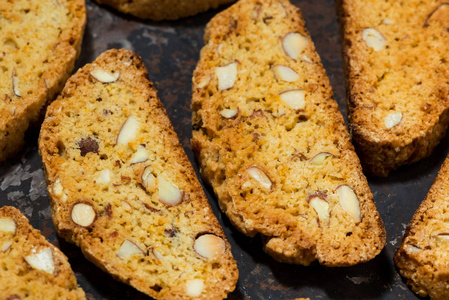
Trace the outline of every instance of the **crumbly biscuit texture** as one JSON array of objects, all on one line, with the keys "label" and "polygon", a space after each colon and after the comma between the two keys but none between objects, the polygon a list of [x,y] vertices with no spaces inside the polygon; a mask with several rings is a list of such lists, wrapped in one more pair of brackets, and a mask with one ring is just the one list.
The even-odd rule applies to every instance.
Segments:
[{"label": "crumbly biscuit texture", "polygon": [[174,20],[185,17],[194,15],[201,12],[216,8],[220,5],[230,3],[236,0],[136,0],[132,1],[124,0],[95,0],[100,4],[106,4],[124,13],[133,15],[143,19],[149,19],[157,21],[166,20]]},{"label": "crumbly biscuit texture", "polygon": [[69,264],[67,257],[57,248],[46,240],[39,231],[33,228],[29,223],[27,218],[20,213],[15,207],[4,206],[0,210],[0,299],[47,299],[51,300],[64,299],[86,299],[84,291],[77,285],[76,278]]},{"label": "crumbly biscuit texture", "polygon": [[352,146],[337,104],[332,98],[332,92],[324,70],[298,9],[287,1],[275,1],[243,0],[215,16],[206,27],[205,43],[193,80],[193,133],[192,144],[198,158],[202,175],[213,187],[222,209],[238,229],[249,236],[259,233],[263,238],[265,251],[279,261],[307,265],[316,260],[327,266],[348,266],[369,260],[380,252],[385,243],[385,233],[381,219],[372,200],[372,195]]},{"label": "crumbly biscuit texture", "polygon": [[59,98],[48,108],[39,139],[39,148],[46,173],[55,227],[59,235],[79,246],[86,257],[114,277],[157,299],[222,299],[235,288],[238,272],[229,245],[174,131],[141,59],[131,51],[114,49],[103,53],[91,64],[85,66],[69,79]]},{"label": "crumbly biscuit texture", "polygon": [[394,261],[402,276],[406,277],[408,283],[412,288],[415,293],[422,297],[430,296],[431,299],[449,299],[449,281],[447,267],[449,263],[449,232],[448,228],[449,214],[447,203],[449,196],[449,159],[446,159],[440,171],[427,196],[414,215],[406,230],[402,243],[394,255]]},{"label": "crumbly biscuit texture", "polygon": [[417,0],[404,1],[384,0],[372,1],[340,0],[338,6],[342,28],[350,127],[356,150],[365,169],[376,176],[384,176],[401,165],[413,163],[429,155],[443,136],[449,123],[449,62],[446,57],[449,50],[449,3],[438,0],[421,1]]},{"label": "crumbly biscuit texture", "polygon": [[62,88],[74,67],[75,60],[80,51],[82,37],[86,20],[86,12],[84,0],[44,0],[40,1],[24,0],[2,0],[0,4],[0,155],[0,161],[4,160],[13,155],[24,145],[24,134],[30,124],[37,123],[43,115],[42,111],[46,103],[50,102]]}]

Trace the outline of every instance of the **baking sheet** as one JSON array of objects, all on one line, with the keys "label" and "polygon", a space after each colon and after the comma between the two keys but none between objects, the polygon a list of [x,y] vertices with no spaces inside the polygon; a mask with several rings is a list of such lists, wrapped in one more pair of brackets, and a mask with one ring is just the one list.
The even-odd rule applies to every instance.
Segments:
[{"label": "baking sheet", "polygon": [[[262,244],[259,237],[249,238],[235,230],[219,209],[211,188],[204,186],[208,199],[226,234],[239,267],[240,277],[235,291],[229,295],[228,299],[294,299],[298,297],[309,297],[313,299],[413,299],[417,298],[399,275],[392,261],[393,253],[399,245],[406,226],[416,209],[424,198],[449,150],[449,137],[445,138],[429,158],[410,166],[403,167],[393,172],[386,178],[368,178],[375,202],[384,221],[387,233],[387,243],[381,254],[368,263],[346,268],[326,268],[315,263],[308,267],[278,263],[262,251]],[[203,43],[202,39],[204,28],[211,17],[227,6],[192,17],[172,22],[157,22],[144,21],[124,15],[87,0],[88,21],[81,54],[75,69],[93,61],[100,53],[111,48],[126,48],[134,51],[143,58],[171,120],[183,146],[196,171],[198,167],[190,145],[191,131],[191,78]],[[89,299],[149,299],[145,295],[124,284],[118,282],[86,260],[79,249],[56,236],[52,222],[43,170],[37,148],[38,128],[27,133],[27,145],[18,155],[0,166],[0,206],[9,205],[17,207],[27,216],[34,227],[40,229],[45,236],[68,256],[79,283],[87,293]],[[300,7],[329,77],[342,113],[346,117],[344,81],[338,28],[334,0],[293,0],[292,3]]]}]

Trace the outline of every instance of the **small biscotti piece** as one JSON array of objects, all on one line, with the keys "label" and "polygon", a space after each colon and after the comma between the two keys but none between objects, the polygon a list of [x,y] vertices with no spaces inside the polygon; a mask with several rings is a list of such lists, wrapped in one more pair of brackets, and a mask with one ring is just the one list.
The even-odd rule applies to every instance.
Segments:
[{"label": "small biscotti piece", "polygon": [[2,0],[0,4],[0,148],[0,162],[15,154],[24,145],[24,134],[30,123],[37,123],[39,118],[43,116],[42,110],[46,103],[52,101],[63,86],[73,69],[76,58],[80,51],[82,37],[86,21],[86,12],[84,0],[43,0],[39,1],[21,0],[8,1]]},{"label": "small biscotti piece", "polygon": [[265,251],[280,261],[307,265],[317,259],[322,264],[330,266],[347,266],[370,260],[380,252],[385,242],[385,233],[381,219],[373,202],[373,198],[352,145],[324,70],[298,9],[285,0],[242,0],[213,18],[206,28],[205,43],[193,80],[193,133],[192,144],[200,162],[202,175],[213,187],[222,209],[239,230],[251,237],[260,232],[265,244]]},{"label": "small biscotti piece", "polygon": [[429,295],[431,299],[449,299],[449,278],[448,274],[449,256],[449,209],[448,205],[449,193],[449,159],[446,159],[440,171],[427,196],[416,212],[407,228],[401,245],[395,253],[394,260],[402,276],[407,277],[407,283],[412,286],[413,291],[422,297]]},{"label": "small biscotti piece", "polygon": [[384,176],[401,165],[413,163],[429,155],[443,136],[449,123],[449,61],[446,56],[449,51],[449,4],[438,0],[379,1],[339,0],[339,12],[342,28],[344,57],[345,61],[347,98],[349,113],[350,129],[357,152],[365,169],[376,176]]},{"label": "small biscotti piece", "polygon": [[79,246],[86,257],[114,277],[157,299],[222,299],[235,288],[238,272],[229,245],[201,187],[152,84],[148,79],[148,73],[140,57],[127,50],[111,50],[102,54],[91,64],[85,66],[69,79],[59,98],[49,107],[40,133],[39,148],[46,173],[54,223],[59,235]]},{"label": "small biscotti piece", "polygon": [[68,299],[86,299],[84,291],[78,287],[75,276],[70,266],[66,256],[57,248],[46,240],[39,231],[33,228],[29,223],[26,217],[21,214],[16,208],[6,206],[0,209],[0,299],[47,299],[51,300]]},{"label": "small biscotti piece", "polygon": [[95,0],[100,4],[106,4],[122,12],[136,16],[142,19],[149,19],[157,21],[166,20],[173,20],[194,15],[207,10],[216,8],[220,5],[232,2],[236,0],[136,0],[132,1],[126,0]]}]

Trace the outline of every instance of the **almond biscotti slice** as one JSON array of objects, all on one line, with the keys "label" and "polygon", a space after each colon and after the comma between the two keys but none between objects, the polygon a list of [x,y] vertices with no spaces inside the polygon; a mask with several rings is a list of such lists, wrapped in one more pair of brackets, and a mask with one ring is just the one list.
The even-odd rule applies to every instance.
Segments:
[{"label": "almond biscotti slice", "polygon": [[194,15],[201,12],[216,8],[220,5],[230,3],[236,0],[136,0],[132,1],[126,0],[95,0],[100,4],[105,4],[114,8],[124,13],[133,15],[143,19],[149,19],[157,21],[166,20],[174,20],[185,17]]},{"label": "almond biscotti slice", "polygon": [[69,79],[59,98],[49,107],[40,133],[39,148],[46,174],[54,224],[59,235],[79,246],[86,257],[114,277],[157,299],[222,299],[235,288],[238,272],[231,253],[231,249],[200,185],[152,84],[148,79],[148,73],[141,59],[131,51],[114,49],[103,53],[91,64],[85,66]]},{"label": "almond biscotti slice", "polygon": [[350,126],[355,147],[366,170],[377,176],[384,176],[401,165],[413,163],[429,155],[443,136],[449,123],[449,61],[447,55],[449,48],[449,4],[439,0],[422,1],[418,0],[399,1],[391,0],[382,1],[340,0],[338,6],[342,28],[344,57],[346,72],[346,84]]},{"label": "almond biscotti slice", "polygon": [[394,255],[394,261],[402,276],[407,277],[407,284],[411,285],[413,291],[422,297],[429,295],[431,299],[449,299],[449,293],[449,210],[448,206],[449,192],[449,159],[446,159],[437,177],[425,199],[415,213],[411,221],[406,230],[402,243]]},{"label": "almond biscotti slice", "polygon": [[46,299],[50,300],[69,299],[86,299],[84,291],[77,285],[76,278],[69,264],[67,257],[57,248],[46,240],[39,231],[33,228],[29,223],[27,218],[20,213],[15,207],[4,206],[0,210],[0,299]]},{"label": "almond biscotti slice", "polygon": [[200,163],[202,175],[213,187],[222,209],[238,229],[249,236],[260,234],[265,242],[265,251],[280,261],[307,265],[316,260],[327,266],[347,266],[370,260],[380,252],[385,242],[385,233],[382,221],[373,202],[373,198],[351,143],[336,102],[332,98],[332,91],[318,55],[310,38],[299,10],[285,0],[242,0],[214,17],[206,27],[205,44],[193,80],[193,134],[192,143]]},{"label": "almond biscotti slice", "polygon": [[37,123],[39,118],[43,116],[42,110],[45,104],[53,100],[56,95],[62,88],[74,67],[75,60],[80,51],[82,38],[86,21],[86,12],[84,0],[43,0],[39,1],[23,0],[1,0],[0,5],[0,65],[2,72],[0,72],[0,162],[15,154],[24,145],[24,134],[30,123]]}]

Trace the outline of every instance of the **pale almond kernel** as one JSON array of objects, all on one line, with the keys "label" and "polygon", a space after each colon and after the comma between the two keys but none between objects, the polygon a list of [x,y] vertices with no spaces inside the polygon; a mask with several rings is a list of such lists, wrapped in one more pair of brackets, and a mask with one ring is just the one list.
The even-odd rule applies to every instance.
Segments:
[{"label": "pale almond kernel", "polygon": [[32,254],[24,257],[24,258],[29,265],[35,269],[44,271],[48,273],[53,274],[55,268],[52,254],[52,250],[50,248],[46,248],[35,254]]},{"label": "pale almond kernel", "polygon": [[222,254],[225,252],[226,245],[223,239],[213,234],[205,234],[198,237],[195,241],[194,246],[194,250],[201,256],[205,258],[212,258]]},{"label": "pale almond kernel", "polygon": [[246,170],[249,175],[258,182],[260,183],[260,185],[266,189],[270,190],[272,186],[272,182],[265,172],[260,168],[256,166],[251,166]]},{"label": "pale almond kernel", "polygon": [[221,116],[222,116],[227,119],[230,119],[236,116],[238,112],[238,109],[224,109],[219,112]]},{"label": "pale almond kernel", "polygon": [[156,250],[158,249],[153,249],[153,255],[160,261],[162,261],[164,258],[162,254],[158,251]]},{"label": "pale almond kernel", "polygon": [[122,244],[120,248],[117,252],[117,256],[122,259],[125,259],[134,255],[143,255],[144,253],[136,244],[127,239],[122,243]]},{"label": "pale almond kernel", "polygon": [[132,208],[131,205],[127,202],[128,201],[122,200],[122,207],[127,210],[129,211],[133,209]]},{"label": "pale almond kernel", "polygon": [[155,190],[156,186],[156,179],[154,175],[152,174],[152,170],[151,166],[146,166],[142,174],[141,179],[143,185],[146,189],[148,192],[152,192]]},{"label": "pale almond kernel", "polygon": [[111,73],[105,71],[101,69],[95,69],[89,74],[93,77],[99,81],[103,83],[110,83],[114,82],[119,78],[119,74],[120,74],[118,71]]},{"label": "pale almond kernel", "polygon": [[80,202],[80,203],[75,204],[72,209],[71,216],[72,219],[74,223],[81,226],[86,227],[90,226],[94,221],[96,217],[96,215],[95,211],[91,205],[89,204]]},{"label": "pale almond kernel", "polygon": [[206,74],[206,75],[202,77],[200,81],[198,82],[197,87],[199,88],[203,88],[208,85],[211,79],[211,76],[208,74]]},{"label": "pale almond kernel", "polygon": [[218,87],[219,91],[221,91],[229,89],[233,87],[235,83],[237,76],[238,69],[237,67],[237,63],[235,62],[221,67],[217,67],[215,71],[217,79],[218,79]]},{"label": "pale almond kernel", "polygon": [[313,63],[313,62],[308,56],[304,55],[302,56],[302,60],[308,63]]},{"label": "pale almond kernel", "polygon": [[362,33],[362,37],[368,47],[373,48],[373,50],[377,52],[382,50],[386,44],[386,40],[384,36],[377,30],[373,28],[365,28]]},{"label": "pale almond kernel", "polygon": [[291,108],[295,110],[304,109],[305,107],[305,90],[299,89],[293,89],[295,90],[290,90],[280,93],[280,96],[281,100]]},{"label": "pale almond kernel", "polygon": [[449,242],[449,233],[441,233],[437,235],[436,234],[435,238],[438,243],[443,244],[444,244]]},{"label": "pale almond kernel", "polygon": [[6,252],[11,246],[12,245],[12,241],[8,241],[4,243],[3,244],[0,248],[2,252]]},{"label": "pale almond kernel", "polygon": [[136,137],[138,129],[139,129],[140,125],[138,120],[132,116],[129,116],[122,126],[120,130],[119,134],[117,138],[117,144],[126,145]]},{"label": "pale almond kernel", "polygon": [[394,20],[393,20],[386,18],[384,19],[383,19],[382,23],[386,25],[391,25],[395,23]]},{"label": "pale almond kernel", "polygon": [[174,206],[178,204],[182,201],[183,194],[178,187],[174,184],[168,181],[164,176],[160,175],[158,177],[158,181],[159,199],[161,202],[167,205]]},{"label": "pale almond kernel", "polygon": [[414,245],[412,245],[408,244],[404,246],[405,248],[406,253],[409,254],[414,254],[418,253],[422,250],[421,248]]},{"label": "pale almond kernel", "polygon": [[329,219],[329,205],[326,201],[321,198],[317,196],[314,196],[309,199],[309,204],[313,207],[317,214],[320,221],[325,221]]},{"label": "pale almond kernel", "polygon": [[309,39],[303,35],[298,33],[291,32],[291,33],[286,34],[284,38],[283,37],[282,45],[284,50],[289,57],[295,60],[298,59],[299,55],[304,51],[307,46],[309,42]]},{"label": "pale almond kernel", "polygon": [[276,80],[282,80],[288,82],[294,82],[298,80],[299,76],[294,70],[289,67],[282,65],[276,65],[272,67],[272,71]]},{"label": "pale almond kernel", "polygon": [[186,294],[191,297],[198,297],[202,292],[204,288],[204,284],[203,280],[199,279],[191,279],[193,280],[188,280],[186,283]]},{"label": "pale almond kernel", "polygon": [[242,184],[242,188],[245,189],[250,188],[252,185],[250,181],[247,181]]},{"label": "pale almond kernel", "polygon": [[96,179],[96,183],[101,184],[108,184],[111,180],[111,171],[107,169],[103,169],[105,170],[102,170]]},{"label": "pale almond kernel", "polygon": [[16,231],[16,224],[14,220],[7,218],[1,218],[0,221],[0,231],[7,232],[15,233]]},{"label": "pale almond kernel", "polygon": [[139,145],[136,151],[132,157],[130,161],[131,164],[134,164],[144,162],[148,160],[149,156],[148,150],[147,150],[145,146],[141,145]]},{"label": "pale almond kernel", "polygon": [[284,110],[281,108],[280,107],[276,113],[276,111],[272,112],[272,115],[275,117],[280,117],[286,114],[285,110]]},{"label": "pale almond kernel", "polygon": [[21,97],[21,95],[19,91],[19,79],[16,75],[15,77],[15,70],[13,70],[12,81],[12,85],[14,94],[18,97]]},{"label": "pale almond kernel", "polygon": [[361,220],[361,214],[359,201],[356,195],[352,189],[347,185],[341,185],[337,188],[337,192],[339,199],[340,203],[342,207],[356,222],[360,222]]},{"label": "pale almond kernel", "polygon": [[390,129],[395,126],[399,124],[402,119],[402,113],[400,112],[396,112],[398,113],[392,113],[386,116],[384,120],[384,124],[387,129]]},{"label": "pale almond kernel", "polygon": [[314,165],[322,165],[327,157],[333,156],[331,155],[333,154],[326,152],[320,152],[311,159],[310,163]]},{"label": "pale almond kernel", "polygon": [[59,178],[57,179],[56,179],[53,185],[53,191],[54,195],[58,196],[62,196],[63,192],[63,187]]}]

